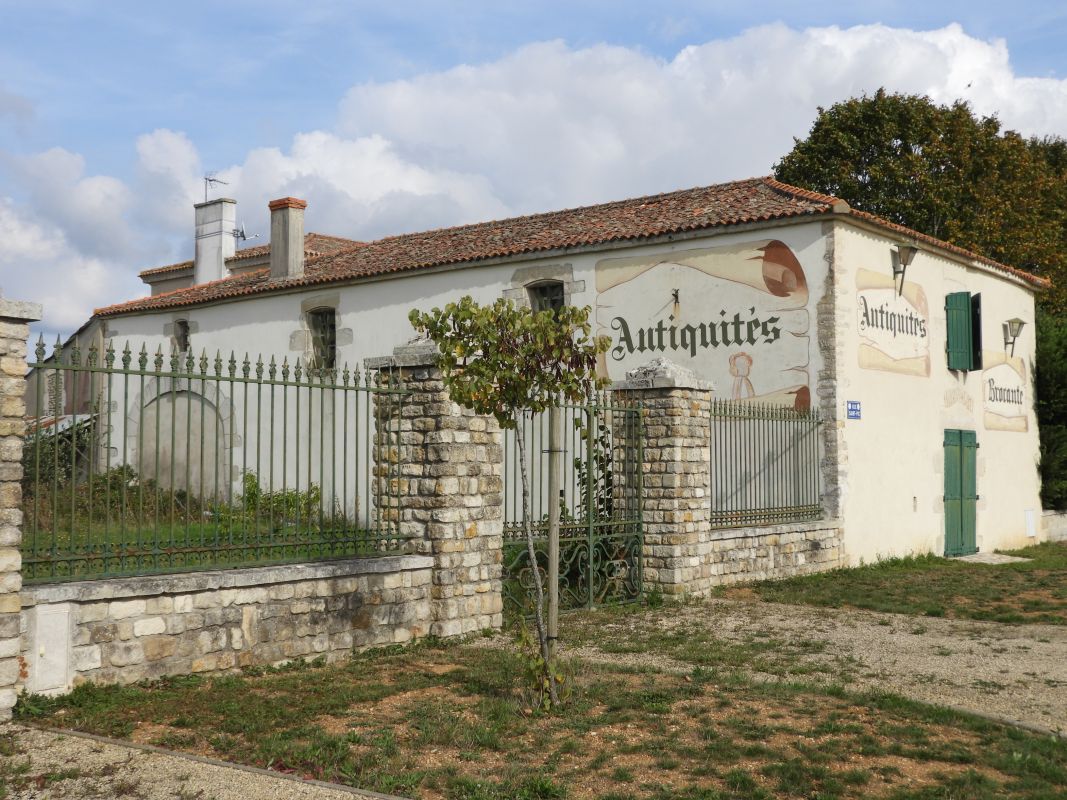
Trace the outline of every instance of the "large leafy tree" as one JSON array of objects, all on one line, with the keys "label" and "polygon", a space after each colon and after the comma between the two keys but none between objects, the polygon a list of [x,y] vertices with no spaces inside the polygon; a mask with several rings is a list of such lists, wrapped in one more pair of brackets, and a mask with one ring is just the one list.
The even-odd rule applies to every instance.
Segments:
[{"label": "large leafy tree", "polygon": [[923,96],[879,92],[820,109],[811,131],[773,168],[777,179],[840,197],[855,207],[1015,266],[1054,278],[1055,288],[1042,297],[1044,307],[1059,311],[1067,311],[1067,250],[1064,231],[1067,224],[1067,153],[1063,139],[1026,140],[1015,132],[1003,130],[996,117],[977,117],[963,100],[940,106]]},{"label": "large leafy tree", "polygon": [[1053,288],[1038,296],[1036,391],[1036,408],[1041,430],[1041,466],[1044,506],[1067,509],[1067,153],[1067,141],[1058,137],[1026,140],[1014,132],[1002,130],[996,117],[977,117],[963,100],[941,106],[922,96],[887,93],[881,89],[873,95],[850,99],[820,111],[807,139],[796,140],[793,150],[775,165],[775,177],[785,182],[841,197],[855,207],[1007,263],[1052,278]]},{"label": "large leafy tree", "polygon": [[523,524],[535,591],[535,622],[541,658],[543,687],[551,705],[559,702],[544,618],[544,600],[533,535],[527,456],[523,419],[561,402],[582,402],[599,383],[596,374],[597,357],[610,347],[610,338],[593,336],[589,320],[590,308],[565,307],[538,312],[501,298],[490,306],[481,306],[467,295],[458,302],[426,312],[412,309],[408,318],[415,329],[437,343],[443,382],[454,402],[495,418],[503,428],[515,430],[522,486]]}]

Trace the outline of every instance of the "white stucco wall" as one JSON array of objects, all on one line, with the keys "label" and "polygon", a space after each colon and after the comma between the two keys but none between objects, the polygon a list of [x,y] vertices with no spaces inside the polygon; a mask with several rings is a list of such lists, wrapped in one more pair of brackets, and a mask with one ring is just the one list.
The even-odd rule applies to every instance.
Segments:
[{"label": "white stucco wall", "polygon": [[[926,299],[926,346],[892,342],[885,347],[898,359],[894,365],[862,351],[860,290],[867,292],[869,307],[892,296],[872,288],[880,274],[887,280],[892,273],[891,251],[896,241],[840,222],[835,227],[837,313],[841,358],[837,367],[839,415],[844,452],[842,495],[845,551],[852,564],[885,556],[944,551],[944,470],[943,433],[945,429],[974,430],[978,439],[977,469],[978,495],[976,537],[979,551],[1019,547],[1037,540],[1028,536],[1028,513],[1040,538],[1040,516],[1037,423],[1033,408],[1034,300],[1032,292],[1018,283],[922,249],[907,270],[908,293],[914,299],[919,288]],[[1015,316],[1027,322],[1014,350],[1025,373],[1022,419],[1010,423],[1026,431],[996,430],[987,399],[989,372],[954,372],[947,368],[945,294],[960,291],[981,293],[983,354],[986,367],[1005,357],[1001,323]],[[851,400],[861,402],[861,420],[847,420],[846,403]],[[923,356],[928,355],[928,369],[921,368]],[[914,306],[899,306],[921,315]]]}]

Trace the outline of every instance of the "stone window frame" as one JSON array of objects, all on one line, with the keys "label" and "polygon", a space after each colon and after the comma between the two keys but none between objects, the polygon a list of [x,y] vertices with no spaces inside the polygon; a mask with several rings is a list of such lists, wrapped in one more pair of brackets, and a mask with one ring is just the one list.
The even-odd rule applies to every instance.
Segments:
[{"label": "stone window frame", "polygon": [[335,319],[334,342],[335,361],[333,369],[346,363],[342,357],[342,348],[354,344],[353,328],[339,326],[342,317],[341,306],[341,293],[337,291],[313,294],[300,301],[298,327],[289,333],[289,351],[297,354],[304,366],[314,363],[313,337],[309,319],[312,312],[328,309],[333,310]]},{"label": "stone window frame", "polygon": [[585,280],[574,280],[574,269],[570,262],[518,268],[513,272],[509,288],[503,290],[502,295],[507,299],[512,299],[519,307],[533,308],[530,290],[538,285],[550,283],[558,283],[563,285],[563,305],[572,305],[574,296],[585,291]]},{"label": "stone window frame", "polygon": [[[171,352],[184,353],[191,351],[193,335],[199,332],[199,324],[182,313],[171,317],[170,321],[163,326],[163,333],[169,340]],[[180,348],[180,329],[183,323],[185,327],[186,349]]]}]

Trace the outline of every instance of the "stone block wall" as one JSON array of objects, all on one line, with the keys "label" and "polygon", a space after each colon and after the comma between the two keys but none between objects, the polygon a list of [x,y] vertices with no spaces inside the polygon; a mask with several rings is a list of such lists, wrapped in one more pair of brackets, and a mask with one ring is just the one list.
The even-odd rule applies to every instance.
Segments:
[{"label": "stone block wall", "polygon": [[21,489],[23,440],[26,432],[25,403],[26,345],[29,333],[28,324],[41,318],[41,306],[0,298],[0,719],[9,718],[16,699],[16,693],[21,671],[20,653],[21,525]]},{"label": "stone block wall", "polygon": [[1049,540],[1054,542],[1067,541],[1067,513],[1055,511],[1043,511],[1041,525],[1045,537]]},{"label": "stone block wall", "polygon": [[23,657],[28,670],[23,688],[36,692],[61,693],[82,682],[127,683],[174,674],[214,673],[320,655],[332,660],[344,658],[355,649],[412,641],[429,633],[432,559],[424,556],[410,555],[232,570],[50,584],[30,587],[22,593]]},{"label": "stone block wall", "polygon": [[839,523],[832,521],[817,521],[813,522],[716,531],[704,561],[709,567],[711,584],[719,586],[749,581],[756,581],[789,577],[828,570],[842,565],[842,529]]},{"label": "stone block wall", "polygon": [[[398,509],[400,532],[414,538],[417,551],[433,558],[430,634],[443,637],[502,627],[503,467],[503,436],[497,421],[451,402],[435,364],[436,346],[426,342],[397,348],[391,357],[369,360],[368,368],[388,371],[390,380],[399,380],[407,392],[398,407],[380,408],[375,417],[399,428],[400,500]],[[388,395],[375,398],[382,403],[391,403]]]}]

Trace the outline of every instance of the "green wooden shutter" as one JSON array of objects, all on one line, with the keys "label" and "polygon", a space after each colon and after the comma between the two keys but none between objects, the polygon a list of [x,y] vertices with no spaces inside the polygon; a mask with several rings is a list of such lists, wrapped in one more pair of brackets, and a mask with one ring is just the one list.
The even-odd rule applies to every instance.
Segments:
[{"label": "green wooden shutter", "polygon": [[981,370],[983,366],[982,347],[981,294],[975,294],[970,297],[971,315],[970,325],[971,345],[971,370]]},{"label": "green wooden shutter", "polygon": [[972,431],[960,431],[961,454],[961,532],[960,551],[965,554],[976,552],[976,514],[978,498],[976,480],[976,462],[977,448],[976,433]]},{"label": "green wooden shutter", "polygon": [[944,503],[945,525],[945,556],[960,555],[962,547],[962,529],[961,432],[957,430],[944,430]]},{"label": "green wooden shutter", "polygon": [[946,345],[948,368],[952,370],[967,370],[971,368],[972,360],[971,321],[971,297],[968,291],[947,294],[945,304],[947,319],[947,341]]}]

